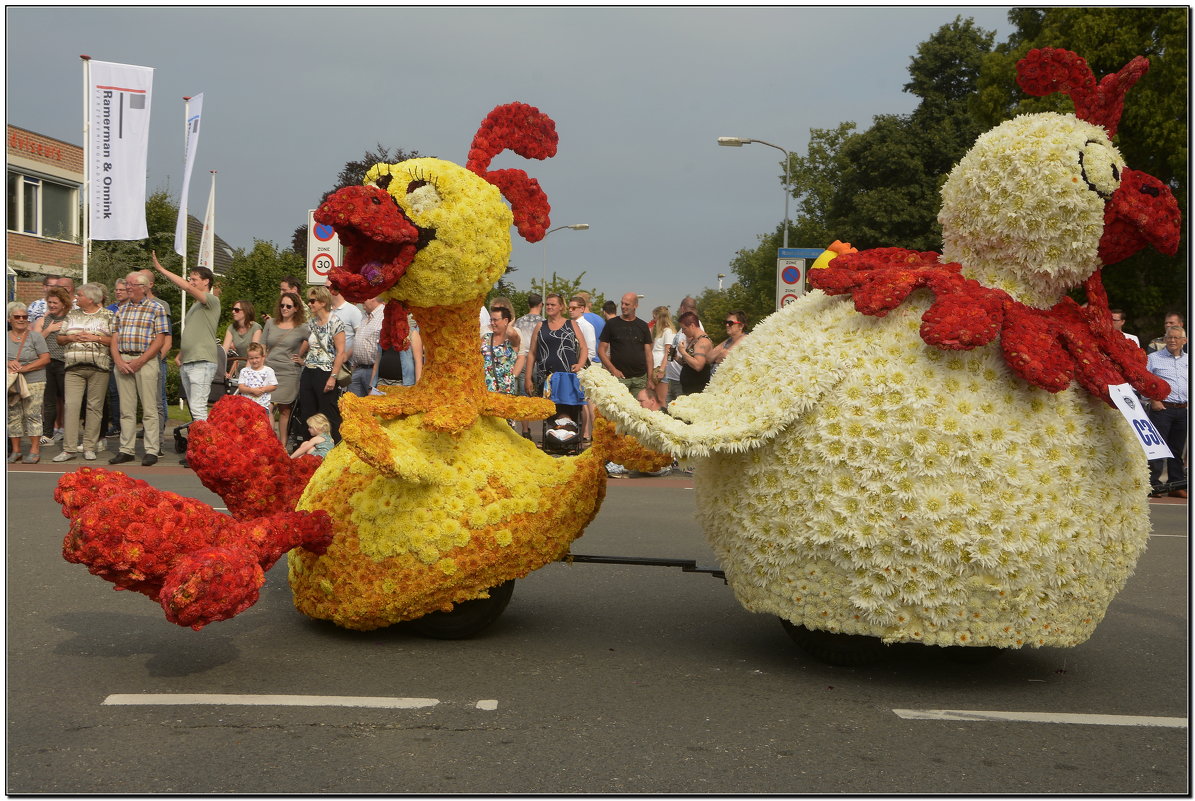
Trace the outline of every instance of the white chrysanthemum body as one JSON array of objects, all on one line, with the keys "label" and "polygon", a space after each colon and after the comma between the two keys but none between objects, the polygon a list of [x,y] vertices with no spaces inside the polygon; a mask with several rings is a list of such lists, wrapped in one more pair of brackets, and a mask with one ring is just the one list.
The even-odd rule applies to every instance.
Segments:
[{"label": "white chrysanthemum body", "polygon": [[943,228],[943,259],[962,264],[966,275],[990,287],[1005,290],[1019,301],[1038,307],[1050,307],[1068,289],[1081,283],[1100,265],[1098,249],[1104,226],[1105,200],[1117,189],[1124,161],[1102,128],[1069,115],[1041,113],[1018,116],[983,134],[953,170],[942,188],[943,203],[938,219]]},{"label": "white chrysanthemum body", "polygon": [[1087,639],[1134,568],[1149,534],[1147,468],[1141,451],[1120,414],[1080,389],[1051,394],[1012,375],[995,345],[968,351],[944,351],[924,344],[917,330],[931,296],[921,291],[884,319],[855,313],[849,300],[815,293],[766,319],[728,358],[704,393],[673,404],[673,413],[694,422],[690,426],[638,408],[622,387],[595,374],[584,381],[603,412],[651,446],[698,457],[696,475],[699,517],[739,601],[749,610],[773,614],[812,628],[938,645],[1073,646]]}]

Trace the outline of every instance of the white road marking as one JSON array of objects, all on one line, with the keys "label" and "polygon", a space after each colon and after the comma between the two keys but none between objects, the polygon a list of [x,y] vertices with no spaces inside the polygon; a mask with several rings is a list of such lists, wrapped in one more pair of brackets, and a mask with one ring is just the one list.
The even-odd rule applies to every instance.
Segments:
[{"label": "white road marking", "polygon": [[271,706],[336,706],[409,709],[432,707],[440,703],[439,699],[423,698],[340,696],[219,694],[147,694],[113,694],[104,699],[103,705],[248,705]]},{"label": "white road marking", "polygon": [[477,709],[490,711],[497,709],[498,704],[498,700],[479,700],[476,704]]},{"label": "white road marking", "polygon": [[927,710],[893,709],[894,713],[903,719],[1004,722],[1060,723],[1072,724],[1188,728],[1188,718],[1120,715],[1063,713],[1019,712],[967,710]]}]

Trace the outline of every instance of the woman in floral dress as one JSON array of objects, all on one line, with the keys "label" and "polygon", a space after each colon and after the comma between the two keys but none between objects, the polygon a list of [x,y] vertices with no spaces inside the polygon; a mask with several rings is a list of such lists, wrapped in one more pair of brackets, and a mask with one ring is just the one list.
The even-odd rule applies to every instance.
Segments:
[{"label": "woman in floral dress", "polygon": [[325,415],[331,424],[330,432],[333,440],[338,443],[341,418],[338,407],[340,393],[336,379],[337,372],[347,358],[345,326],[338,316],[331,312],[331,295],[325,286],[315,286],[307,290],[308,304],[311,310],[311,318],[308,324],[310,331],[299,386],[300,413],[306,417],[319,413]]},{"label": "woman in floral dress", "polygon": [[516,379],[522,372],[524,356],[519,355],[520,343],[520,334],[511,324],[512,312],[507,307],[496,307],[490,312],[491,330],[482,337],[481,347],[487,391],[516,395]]}]

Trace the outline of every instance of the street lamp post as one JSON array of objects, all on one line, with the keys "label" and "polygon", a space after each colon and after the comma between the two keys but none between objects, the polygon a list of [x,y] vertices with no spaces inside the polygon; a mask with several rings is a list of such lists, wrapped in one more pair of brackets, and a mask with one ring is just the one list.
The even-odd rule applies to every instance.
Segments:
[{"label": "street lamp post", "polygon": [[789,207],[789,197],[791,193],[791,188],[789,178],[789,168],[790,156],[789,151],[781,147],[765,141],[757,139],[736,137],[718,137],[717,142],[719,146],[740,147],[745,144],[756,143],[771,147],[780,151],[785,154],[785,179],[784,183],[785,189],[785,201],[783,247],[788,249]]},{"label": "street lamp post", "polygon": [[547,294],[547,283],[546,279],[547,267],[547,252],[546,239],[549,234],[563,229],[576,230],[588,230],[590,226],[584,223],[579,224],[563,225],[548,230],[545,234],[543,239],[544,243],[543,251],[544,255],[543,276],[543,294]]}]

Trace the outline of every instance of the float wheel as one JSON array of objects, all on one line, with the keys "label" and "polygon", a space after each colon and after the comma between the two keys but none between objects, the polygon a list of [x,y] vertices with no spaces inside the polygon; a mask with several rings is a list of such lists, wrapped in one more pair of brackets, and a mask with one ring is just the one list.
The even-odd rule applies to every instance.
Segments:
[{"label": "float wheel", "polygon": [[514,590],[514,578],[489,590],[489,598],[479,598],[459,603],[449,612],[436,611],[407,622],[405,626],[411,631],[423,637],[446,640],[467,639],[475,636],[495,622],[509,603]]},{"label": "float wheel", "polygon": [[806,628],[780,617],[780,622],[793,641],[804,651],[819,661],[835,666],[854,667],[872,664],[882,659],[886,653],[886,647],[879,638],[870,636],[838,633]]}]

